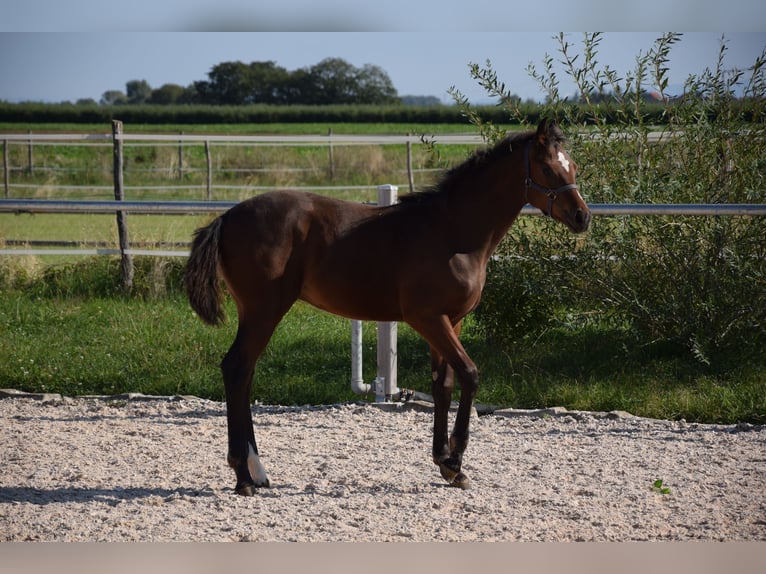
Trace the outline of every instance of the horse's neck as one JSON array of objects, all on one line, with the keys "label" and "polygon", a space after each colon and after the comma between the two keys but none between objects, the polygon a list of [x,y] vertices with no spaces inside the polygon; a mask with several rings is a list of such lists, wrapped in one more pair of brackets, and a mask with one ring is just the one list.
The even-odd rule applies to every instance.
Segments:
[{"label": "horse's neck", "polygon": [[489,177],[473,185],[467,186],[463,192],[454,196],[450,208],[452,214],[449,232],[455,244],[456,250],[463,252],[473,252],[487,261],[520,213],[525,203],[523,191],[523,177],[515,171],[509,176],[504,174],[504,177]]}]

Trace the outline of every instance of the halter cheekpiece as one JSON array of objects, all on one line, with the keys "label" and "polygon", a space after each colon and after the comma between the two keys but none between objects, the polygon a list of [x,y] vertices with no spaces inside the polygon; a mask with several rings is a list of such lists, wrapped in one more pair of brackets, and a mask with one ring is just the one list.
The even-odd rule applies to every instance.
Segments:
[{"label": "halter cheekpiece", "polygon": [[531,177],[530,168],[529,150],[533,142],[530,140],[525,147],[524,155],[525,167],[525,202],[529,203],[527,196],[530,187],[545,194],[548,199],[547,209],[543,213],[547,216],[551,216],[553,202],[563,192],[574,189],[579,189],[578,185],[574,184],[567,184],[555,189],[551,189],[534,182]]}]

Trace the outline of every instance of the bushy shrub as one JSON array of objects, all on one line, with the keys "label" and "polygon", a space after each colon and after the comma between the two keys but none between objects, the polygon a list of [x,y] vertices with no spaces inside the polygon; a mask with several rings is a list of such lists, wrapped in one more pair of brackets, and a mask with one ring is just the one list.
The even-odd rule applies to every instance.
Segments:
[{"label": "bushy shrub", "polygon": [[[492,336],[516,338],[525,328],[534,333],[546,327],[555,310],[565,308],[628,319],[643,343],[664,340],[683,346],[702,362],[709,362],[716,353],[736,347],[755,348],[766,342],[766,217],[695,216],[622,216],[596,219],[585,242],[571,239],[560,227],[552,232],[547,223],[525,226],[517,224],[502,243],[490,271],[485,298],[477,314],[480,323]],[[577,84],[583,106],[570,106],[560,97],[552,58],[546,56],[542,72],[531,66],[530,71],[550,96],[544,113],[557,119],[570,135],[569,150],[581,167],[578,182],[590,203],[766,203],[766,163],[762,150],[766,140],[764,68],[766,49],[746,73],[725,68],[726,44],[723,40],[715,67],[687,80],[680,99],[667,95],[669,53],[681,36],[670,33],[659,38],[648,53],[637,58],[636,70],[620,78],[614,70],[597,66],[598,34],[585,35],[582,52],[575,54],[563,35],[559,37],[559,53],[567,73]],[[658,91],[663,102],[663,128],[650,124],[644,112],[647,88]],[[505,89],[489,65],[472,68],[473,74],[491,95],[503,97]],[[509,102],[508,113],[523,123],[531,122]],[[663,134],[660,144],[649,143],[649,133],[660,128]],[[472,118],[490,138],[496,133],[488,123]],[[470,118],[470,105],[459,101]]]}]

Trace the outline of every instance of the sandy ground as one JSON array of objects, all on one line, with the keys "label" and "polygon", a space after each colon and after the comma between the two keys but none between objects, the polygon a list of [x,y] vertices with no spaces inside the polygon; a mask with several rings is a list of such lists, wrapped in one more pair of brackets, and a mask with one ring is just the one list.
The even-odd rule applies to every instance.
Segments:
[{"label": "sandy ground", "polygon": [[[313,408],[254,406],[256,437],[273,486],[248,499],[233,494],[234,474],[225,463],[225,405],[193,398],[96,398],[26,397],[4,392],[0,412],[0,541],[604,541],[663,540],[766,541],[766,428],[752,425],[722,426],[651,420],[621,415],[555,411],[543,413],[511,411],[475,418],[464,467],[474,486],[467,492],[445,485],[430,457],[431,413],[420,405],[382,407],[358,404]],[[659,478],[670,492],[662,494],[652,487]]]}]

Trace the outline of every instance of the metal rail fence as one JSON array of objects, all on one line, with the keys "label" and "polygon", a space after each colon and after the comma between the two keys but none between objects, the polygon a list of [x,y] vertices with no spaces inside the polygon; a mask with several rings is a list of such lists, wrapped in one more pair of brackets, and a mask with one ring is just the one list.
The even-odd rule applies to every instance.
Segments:
[{"label": "metal rail fence", "polygon": [[[287,147],[318,146],[327,148],[330,173],[334,173],[333,147],[338,146],[378,146],[403,145],[407,147],[407,162],[406,171],[411,192],[414,186],[413,179],[415,173],[438,171],[432,168],[415,168],[412,164],[412,145],[423,143],[421,135],[334,134],[331,130],[326,134],[302,135],[227,135],[205,134],[128,134],[121,131],[110,133],[63,134],[9,133],[0,134],[0,142],[3,148],[3,183],[4,197],[9,198],[11,189],[31,189],[39,186],[35,184],[11,183],[10,174],[15,171],[25,171],[30,174],[36,171],[72,171],[72,168],[61,168],[35,165],[33,149],[38,146],[80,146],[113,147],[124,144],[134,147],[176,147],[178,151],[177,174],[180,178],[184,173],[207,172],[207,198],[212,200],[212,190],[217,189],[238,189],[238,186],[217,186],[212,184],[212,172],[239,172],[286,171],[284,168],[264,168],[242,169],[218,167],[213,169],[210,154],[211,146],[250,146]],[[429,136],[440,145],[480,145],[485,143],[480,134],[436,134]],[[204,145],[207,165],[203,168],[184,166],[184,144]],[[167,190],[184,191],[199,190],[199,185],[168,185],[158,186],[130,186],[131,191]],[[27,146],[26,165],[11,166],[9,159],[9,146]],[[111,187],[100,185],[81,185],[77,186],[54,186],[58,189],[67,190],[108,191]],[[658,143],[670,137],[666,132],[657,131],[647,134],[647,143]],[[131,171],[167,172],[168,168],[138,168],[134,166]],[[287,171],[311,171],[303,168],[292,168]],[[338,186],[332,189],[352,189]],[[261,189],[248,187],[257,191]]]},{"label": "metal rail fence", "polygon": [[[165,215],[192,215],[221,213],[234,206],[237,202],[221,201],[165,201],[63,200],[0,199],[0,213],[106,214],[127,213]],[[589,204],[593,216],[649,216],[766,216],[766,204]],[[187,256],[189,250],[170,250],[119,248],[75,249],[11,248],[0,248],[0,255],[132,255]],[[522,215],[540,215],[539,210],[527,205],[522,210]]]}]

